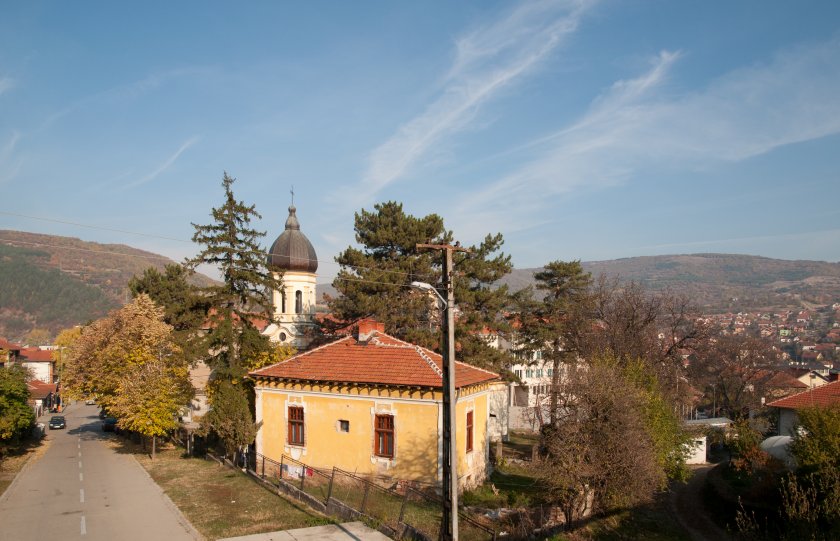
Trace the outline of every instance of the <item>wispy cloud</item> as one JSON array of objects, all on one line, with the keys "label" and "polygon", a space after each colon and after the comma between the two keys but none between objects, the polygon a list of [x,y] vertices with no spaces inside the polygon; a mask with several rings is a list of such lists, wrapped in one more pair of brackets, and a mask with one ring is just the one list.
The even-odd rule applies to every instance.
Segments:
[{"label": "wispy cloud", "polygon": [[584,0],[570,1],[550,1],[546,0],[524,4],[507,13],[504,17],[469,33],[456,40],[455,59],[444,80],[442,88],[437,97],[421,114],[402,125],[395,134],[372,152],[360,188],[355,190],[356,199],[368,199],[384,187],[406,175],[414,165],[445,137],[464,129],[474,121],[477,110],[486,102],[539,65],[564,39],[575,31],[583,13],[593,2]]},{"label": "wispy cloud", "polygon": [[61,119],[82,109],[105,102],[115,102],[134,99],[154,90],[175,79],[186,77],[194,77],[213,73],[215,69],[206,67],[184,67],[151,73],[141,79],[112,87],[81,98],[47,117],[40,128],[40,130],[46,129]]},{"label": "wispy cloud", "polygon": [[630,181],[643,172],[655,170],[697,170],[746,159],[788,144],[805,141],[840,132],[840,38],[779,53],[766,64],[732,71],[699,91],[675,97],[661,91],[674,65],[683,56],[678,52],[663,52],[652,61],[651,68],[637,78],[618,82],[592,102],[588,112],[574,124],[535,141],[519,153],[530,153],[531,160],[471,197],[458,209],[463,221],[496,220],[503,216],[524,228],[533,226],[556,196],[581,188],[604,187]]},{"label": "wispy cloud", "polygon": [[123,186],[124,189],[133,188],[145,184],[155,179],[171,167],[184,152],[196,143],[199,139],[196,135],[186,141],[166,160],[152,172],[134,181]]},{"label": "wispy cloud", "polygon": [[2,95],[9,90],[15,86],[15,80],[9,77],[0,77],[0,95]]}]

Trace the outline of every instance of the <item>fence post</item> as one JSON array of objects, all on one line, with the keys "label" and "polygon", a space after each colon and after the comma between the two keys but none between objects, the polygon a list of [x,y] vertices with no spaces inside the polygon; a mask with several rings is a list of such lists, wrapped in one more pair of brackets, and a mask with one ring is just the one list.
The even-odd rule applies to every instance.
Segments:
[{"label": "fence post", "polygon": [[406,485],[405,492],[405,496],[402,503],[399,517],[398,522],[403,523],[405,509],[407,505],[410,493],[410,488]]},{"label": "fence post", "polygon": [[368,497],[370,485],[365,480],[365,489],[362,502],[361,505],[360,512],[363,513],[365,512],[366,502]]},{"label": "fence post", "polygon": [[306,466],[301,463],[300,462],[301,466],[300,486],[300,490],[303,491],[304,487],[304,481],[306,473]]},{"label": "fence post", "polygon": [[262,459],[262,469],[261,478],[264,479],[265,479],[265,457],[263,454]]},{"label": "fence post", "polygon": [[337,468],[333,467],[332,474],[330,478],[329,486],[328,487],[328,491],[325,503],[328,507],[330,501],[333,487],[333,482],[335,477],[336,469]]},{"label": "fence post", "polygon": [[285,455],[281,454],[280,468],[278,481],[278,485],[279,485],[279,481],[282,481],[283,477],[284,460],[284,456]]}]

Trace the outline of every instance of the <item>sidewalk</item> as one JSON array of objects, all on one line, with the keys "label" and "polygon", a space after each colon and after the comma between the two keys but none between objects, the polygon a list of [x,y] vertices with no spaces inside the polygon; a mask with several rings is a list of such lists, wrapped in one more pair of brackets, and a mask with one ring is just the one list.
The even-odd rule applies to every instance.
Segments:
[{"label": "sidewalk", "polygon": [[224,539],[217,541],[348,541],[390,541],[390,538],[381,533],[366,526],[361,522],[349,522],[341,524],[321,526],[243,536]]}]

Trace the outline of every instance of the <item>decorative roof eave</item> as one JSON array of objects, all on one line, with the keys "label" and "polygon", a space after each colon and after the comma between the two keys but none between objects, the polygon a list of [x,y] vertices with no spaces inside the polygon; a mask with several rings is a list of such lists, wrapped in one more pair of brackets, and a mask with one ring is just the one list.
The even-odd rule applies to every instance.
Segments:
[{"label": "decorative roof eave", "polygon": [[[297,378],[290,378],[282,376],[264,375],[251,375],[258,383],[262,380],[274,382],[279,382],[295,384],[317,385],[330,386],[363,386],[381,388],[412,389],[430,391],[443,391],[443,386],[433,386],[414,384],[390,383],[355,381],[325,380]],[[497,376],[496,378],[473,382],[456,388],[459,389],[465,389],[481,385],[486,385],[502,380]]]}]

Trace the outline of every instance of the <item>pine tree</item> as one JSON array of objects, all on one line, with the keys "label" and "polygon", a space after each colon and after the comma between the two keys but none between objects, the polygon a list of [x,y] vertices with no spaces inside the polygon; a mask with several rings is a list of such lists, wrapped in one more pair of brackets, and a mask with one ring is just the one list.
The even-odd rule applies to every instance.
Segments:
[{"label": "pine tree", "polygon": [[518,309],[514,317],[518,320],[519,328],[517,342],[522,351],[530,356],[535,352],[541,352],[544,358],[552,362],[552,384],[549,413],[552,426],[557,421],[558,391],[565,365],[576,362],[584,347],[583,343],[592,319],[591,275],[583,270],[580,261],[554,261],[547,264],[542,271],[535,273],[537,289],[546,292],[542,300],[534,300],[532,291],[529,287],[518,295]]},{"label": "pine tree", "polygon": [[[445,244],[453,242],[453,233],[445,229],[443,219],[435,213],[419,218],[406,214],[401,203],[390,202],[376,204],[372,213],[363,209],[355,215],[356,240],[362,248],[349,247],[335,259],[342,266],[333,284],[341,295],[328,301],[332,312],[342,323],[351,323],[367,317],[372,317],[385,324],[386,331],[404,340],[433,349],[440,349],[440,314],[434,309],[434,300],[409,286],[414,281],[426,282],[437,286],[441,284],[441,257],[439,253],[416,249],[417,243]],[[455,278],[455,298],[457,307],[456,338],[459,347],[458,360],[490,368],[500,369],[507,359],[505,354],[488,346],[482,332],[498,332],[506,329],[506,322],[497,317],[509,301],[507,288],[491,285],[511,271],[510,257],[498,252],[503,242],[502,235],[488,235],[480,245],[471,247],[469,254],[457,253],[454,258]]]},{"label": "pine tree", "polygon": [[221,438],[228,451],[250,443],[256,434],[252,406],[253,387],[244,379],[249,370],[259,365],[266,356],[274,354],[275,348],[253,323],[255,318],[273,322],[274,314],[272,291],[282,288],[282,278],[279,269],[269,267],[267,253],[258,242],[265,234],[254,229],[250,226],[252,218],[262,218],[254,207],[236,199],[232,191],[234,179],[224,172],[222,184],[225,192],[225,200],[221,207],[211,209],[213,223],[206,225],[193,224],[195,231],[193,241],[203,246],[202,252],[186,263],[192,268],[199,264],[208,264],[218,267],[222,274],[223,284],[204,288],[203,293],[209,305],[208,362],[214,373],[209,392],[211,411],[202,419],[205,432],[214,432]]},{"label": "pine tree", "polygon": [[192,240],[204,247],[199,254],[187,262],[189,269],[201,264],[217,266],[222,273],[223,283],[203,290],[210,309],[210,328],[208,346],[211,353],[210,364],[218,374],[224,373],[235,378],[244,376],[248,369],[248,358],[270,349],[269,341],[253,325],[254,318],[273,321],[272,291],[281,288],[282,280],[278,270],[268,267],[267,252],[259,245],[259,239],[266,235],[250,226],[252,218],[261,218],[255,207],[236,200],[232,190],[234,179],[225,172],[222,183],[225,193],[224,205],[211,210],[213,223],[206,225],[193,224],[196,231]]}]

